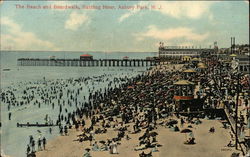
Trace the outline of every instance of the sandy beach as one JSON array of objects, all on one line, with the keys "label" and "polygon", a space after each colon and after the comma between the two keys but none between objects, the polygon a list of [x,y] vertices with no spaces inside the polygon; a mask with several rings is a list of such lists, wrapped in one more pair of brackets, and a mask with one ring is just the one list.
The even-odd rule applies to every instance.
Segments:
[{"label": "sandy beach", "polygon": [[[217,120],[202,120],[202,124],[198,125],[194,125],[193,132],[196,139],[196,145],[186,145],[183,143],[185,140],[185,134],[178,132],[169,131],[171,129],[161,126],[159,126],[155,131],[159,134],[157,137],[158,143],[162,145],[159,149],[159,152],[154,152],[153,155],[155,157],[172,157],[177,156],[182,157],[186,156],[195,157],[201,157],[199,156],[208,157],[225,157],[229,156],[234,152],[235,152],[234,148],[229,147],[225,146],[230,140],[230,129],[226,129],[222,128],[222,124]],[[82,156],[85,148],[90,148],[88,140],[81,143],[77,141],[73,141],[77,136],[81,132],[73,129],[69,132],[69,136],[59,136],[53,140],[49,141],[47,147],[45,151],[40,151],[36,153],[38,157],[78,157]],[[128,134],[132,138],[129,140],[122,139],[121,144],[122,145],[118,145],[118,150],[119,154],[111,154],[107,151],[91,151],[91,156],[96,157],[101,157],[99,156],[107,157],[114,156],[125,157],[129,156],[134,157],[138,157],[142,151],[134,151],[135,146],[138,144],[138,139],[143,133],[139,133],[137,134]],[[95,136],[96,141],[105,140],[108,138],[116,136],[116,132],[112,129],[108,129],[108,132],[105,134],[99,134]],[[211,126],[215,127],[215,133],[209,133],[208,131]],[[146,153],[150,152],[150,148],[143,151]]]}]

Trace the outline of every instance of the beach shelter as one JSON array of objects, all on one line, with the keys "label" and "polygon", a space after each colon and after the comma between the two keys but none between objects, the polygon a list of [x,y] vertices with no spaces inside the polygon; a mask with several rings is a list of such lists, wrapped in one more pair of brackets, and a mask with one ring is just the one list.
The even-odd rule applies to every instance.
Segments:
[{"label": "beach shelter", "polygon": [[187,77],[192,77],[197,71],[193,69],[185,69],[184,71],[183,69],[183,74],[185,79],[189,78]]},{"label": "beach shelter", "polygon": [[204,63],[200,62],[200,64],[199,62],[197,66],[199,67],[197,68],[206,67],[207,67]]},{"label": "beach shelter", "polygon": [[207,67],[204,63],[200,62],[200,64],[199,62],[197,66],[199,71],[202,72],[206,72],[204,71],[208,68]]},{"label": "beach shelter", "polygon": [[176,108],[178,108],[178,110],[185,110],[189,108],[193,104],[192,101],[194,98],[194,90],[195,84],[193,82],[186,80],[180,80],[174,83],[174,97],[173,97],[175,104]]},{"label": "beach shelter", "polygon": [[238,55],[234,54],[231,54],[230,57],[236,57]]},{"label": "beach shelter", "polygon": [[193,69],[187,69],[182,72],[186,73],[196,73],[197,71]]},{"label": "beach shelter", "polygon": [[201,65],[203,66],[198,66],[199,69],[206,69],[208,67],[205,65]]},{"label": "beach shelter", "polygon": [[176,82],[175,81],[174,85],[194,85],[194,83],[190,81],[186,80],[180,80]]},{"label": "beach shelter", "polygon": [[199,61],[199,59],[197,58],[193,58],[192,61]]},{"label": "beach shelter", "polygon": [[237,56],[236,54],[233,54],[229,55],[229,58],[231,58],[231,60],[235,60]]}]

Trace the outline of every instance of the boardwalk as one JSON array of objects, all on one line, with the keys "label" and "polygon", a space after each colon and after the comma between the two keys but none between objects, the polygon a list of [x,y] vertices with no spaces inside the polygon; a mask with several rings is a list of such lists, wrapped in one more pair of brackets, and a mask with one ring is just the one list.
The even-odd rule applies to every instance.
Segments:
[{"label": "boardwalk", "polygon": [[[227,107],[226,105],[224,110],[227,117],[229,124],[230,122],[231,128],[234,134],[236,134],[236,130],[235,126],[236,124],[234,123],[236,123],[234,118],[230,115],[229,110]],[[240,127],[238,124],[237,129],[237,133],[238,137],[237,135],[238,139],[236,139],[240,142],[239,143],[240,148],[245,155],[246,153],[246,145],[245,147],[244,143],[241,142],[240,137]]]}]

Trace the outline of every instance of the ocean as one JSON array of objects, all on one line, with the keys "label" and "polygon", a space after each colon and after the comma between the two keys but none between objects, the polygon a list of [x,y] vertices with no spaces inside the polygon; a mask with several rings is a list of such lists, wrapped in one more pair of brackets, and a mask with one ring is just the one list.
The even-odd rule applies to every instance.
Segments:
[{"label": "ocean", "polygon": [[[1,52],[0,57],[1,81],[0,79],[1,89],[1,93],[9,90],[14,92],[18,100],[24,95],[23,90],[30,87],[37,89],[48,89],[50,85],[56,82],[60,82],[64,85],[70,79],[76,79],[82,77],[91,79],[85,84],[80,84],[83,89],[80,94],[79,101],[83,102],[86,101],[83,97],[88,97],[90,92],[94,92],[99,90],[103,90],[108,87],[110,82],[115,78],[123,78],[127,77],[130,78],[135,76],[144,72],[149,67],[54,67],[38,66],[34,67],[30,66],[17,66],[17,58],[47,58],[50,56],[56,56],[56,58],[79,58],[80,54],[85,54],[85,52],[10,52]],[[35,123],[37,122],[44,123],[46,114],[52,119],[56,119],[60,110],[57,104],[52,111],[51,105],[47,105],[41,104],[40,108],[32,102],[26,105],[11,107],[9,112],[7,105],[2,100],[0,105],[1,111],[1,153],[13,157],[25,157],[26,148],[29,141],[29,136],[32,135],[35,140],[41,137],[46,137],[49,141],[59,135],[58,127],[52,127],[52,134],[49,133],[49,128],[47,127],[41,128],[29,127],[18,128],[16,123],[28,123],[26,122]],[[94,59],[122,59],[125,55],[132,59],[144,59],[147,57],[152,57],[156,55],[156,53],[150,52],[140,53],[142,52],[116,52],[110,53],[98,52],[90,53]],[[74,90],[80,88],[69,84],[68,89]],[[71,107],[67,107],[68,111],[72,111],[76,108],[74,105]],[[96,78],[101,76],[104,81],[100,81],[90,78]],[[12,114],[11,120],[8,120],[8,115],[10,111]],[[35,95],[35,100],[40,101],[39,95]],[[113,87],[119,84],[112,82]],[[48,83],[48,87],[44,82],[44,78]],[[10,69],[9,71],[5,71],[2,69]],[[64,96],[62,99],[66,99]],[[36,150],[37,148],[37,142],[36,144]]]}]

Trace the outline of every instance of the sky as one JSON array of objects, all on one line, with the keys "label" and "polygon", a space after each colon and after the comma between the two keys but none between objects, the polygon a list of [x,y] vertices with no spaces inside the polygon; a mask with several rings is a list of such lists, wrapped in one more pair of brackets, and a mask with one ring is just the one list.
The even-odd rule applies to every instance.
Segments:
[{"label": "sky", "polygon": [[164,46],[187,46],[208,47],[217,41],[219,48],[230,47],[230,37],[236,37],[236,44],[249,44],[249,1],[97,1],[93,2],[89,1],[84,1],[80,2],[76,1],[1,1],[0,7],[1,11],[1,50],[27,50],[31,51],[35,50],[48,51],[93,51],[116,52],[158,52],[159,42],[164,42]]}]

